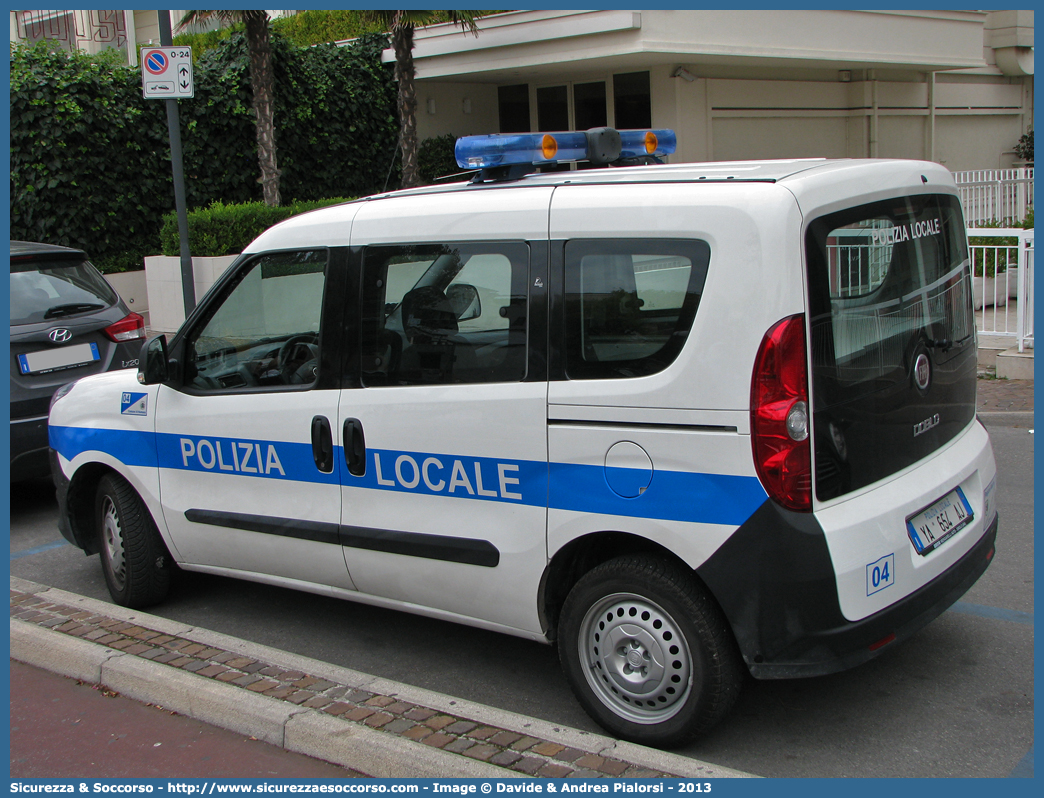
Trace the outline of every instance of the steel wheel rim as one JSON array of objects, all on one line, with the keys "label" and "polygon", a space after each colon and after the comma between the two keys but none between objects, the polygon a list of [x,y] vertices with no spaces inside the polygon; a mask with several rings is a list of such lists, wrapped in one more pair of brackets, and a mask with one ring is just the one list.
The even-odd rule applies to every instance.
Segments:
[{"label": "steel wheel rim", "polygon": [[689,647],[677,623],[663,608],[646,598],[631,593],[617,593],[602,598],[589,609],[583,620],[578,644],[581,665],[589,684],[599,699],[617,715],[639,724],[662,723],[681,711],[692,689],[693,663]]},{"label": "steel wheel rim", "polygon": [[125,556],[122,535],[122,529],[118,512],[111,498],[105,496],[102,514],[102,528],[105,553],[114,582],[119,589],[123,588],[125,576]]}]

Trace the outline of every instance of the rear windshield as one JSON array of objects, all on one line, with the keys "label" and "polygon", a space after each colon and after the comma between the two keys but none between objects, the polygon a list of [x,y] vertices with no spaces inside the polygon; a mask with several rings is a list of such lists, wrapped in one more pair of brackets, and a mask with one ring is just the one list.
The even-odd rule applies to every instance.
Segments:
[{"label": "rear windshield", "polygon": [[118,296],[96,269],[85,260],[48,260],[12,261],[10,279],[10,316],[12,325],[18,325],[52,321],[81,314],[94,312],[116,305]]},{"label": "rear windshield", "polygon": [[925,195],[878,202],[822,217],[810,225],[807,238],[812,344],[813,407],[816,441],[816,490],[819,499],[835,497],[875,482],[927,456],[958,434],[973,419],[975,387],[975,332],[965,231],[958,201],[950,196]]}]

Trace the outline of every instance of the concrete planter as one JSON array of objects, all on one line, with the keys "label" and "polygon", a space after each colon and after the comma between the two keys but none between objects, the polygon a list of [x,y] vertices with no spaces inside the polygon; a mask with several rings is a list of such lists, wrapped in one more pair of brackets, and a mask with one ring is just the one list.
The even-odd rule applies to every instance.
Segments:
[{"label": "concrete planter", "polygon": [[[162,256],[150,256],[145,258],[145,269],[150,317],[151,332],[173,334],[185,320],[180,257]],[[217,257],[192,257],[195,295],[197,302],[239,255]]]},{"label": "concrete planter", "polygon": [[1003,277],[1000,278],[1001,282],[997,286],[997,278],[991,277],[974,277],[973,282],[973,302],[975,311],[992,306],[1006,306],[1009,296]]},{"label": "concrete planter", "polygon": [[144,270],[108,274],[104,275],[106,280],[128,306],[130,310],[138,313],[145,317],[147,326],[149,322],[149,307],[146,274]]}]

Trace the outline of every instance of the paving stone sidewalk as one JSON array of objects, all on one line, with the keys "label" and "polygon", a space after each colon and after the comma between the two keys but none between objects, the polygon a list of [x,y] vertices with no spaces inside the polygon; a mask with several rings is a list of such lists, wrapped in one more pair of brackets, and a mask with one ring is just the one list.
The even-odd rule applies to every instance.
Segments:
[{"label": "paving stone sidewalk", "polygon": [[100,614],[45,600],[39,596],[13,589],[10,596],[11,617],[141,658],[225,683],[281,701],[325,712],[348,723],[355,723],[523,774],[540,777],[623,778],[655,778],[675,775],[475,721],[465,716],[445,713],[388,695],[366,691],[221,649]]},{"label": "paving stone sidewalk", "polygon": [[979,378],[977,382],[977,408],[980,413],[999,412],[1034,412],[1034,380],[1014,380],[990,378]]}]

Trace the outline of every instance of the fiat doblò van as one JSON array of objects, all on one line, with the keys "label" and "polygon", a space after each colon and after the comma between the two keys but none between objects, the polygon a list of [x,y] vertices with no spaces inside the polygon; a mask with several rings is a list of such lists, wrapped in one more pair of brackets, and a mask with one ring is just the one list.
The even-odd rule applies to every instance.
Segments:
[{"label": "fiat dobl\u00f2 van", "polygon": [[[307,590],[557,644],[566,675],[587,712],[616,736],[656,745],[678,745],[711,728],[733,705],[744,678],[805,677],[849,668],[889,649],[945,610],[983,573],[993,555],[997,524],[994,460],[987,432],[975,417],[976,343],[965,227],[953,179],[941,165],[914,161],[826,160],[657,165],[526,174],[512,159],[548,161],[568,143],[536,137],[476,137],[457,148],[462,165],[482,169],[470,183],[395,192],[305,214],[271,228],[250,245],[173,337],[147,341],[138,372],[99,374],[62,389],[51,408],[50,440],[64,536],[88,553],[98,553],[114,601],[140,607],[164,598],[172,566]],[[638,141],[656,155],[657,133]]]}]

